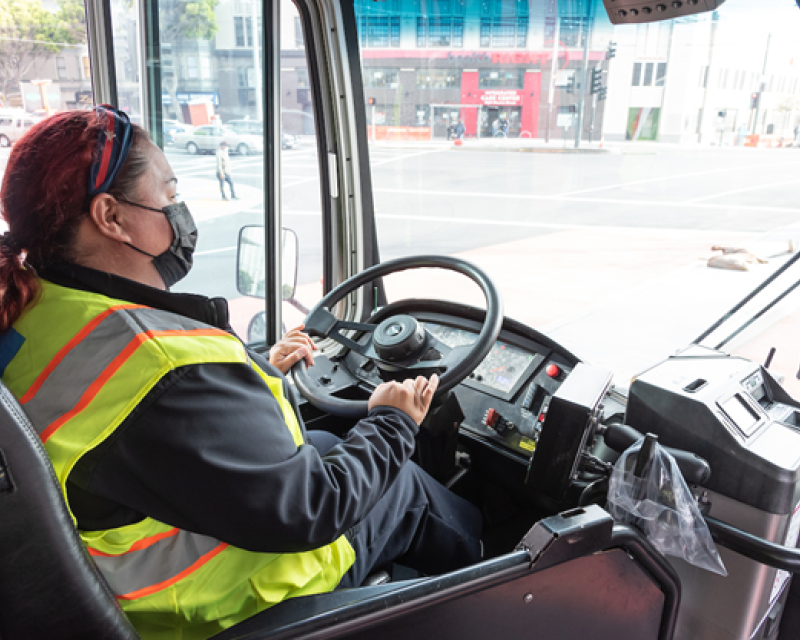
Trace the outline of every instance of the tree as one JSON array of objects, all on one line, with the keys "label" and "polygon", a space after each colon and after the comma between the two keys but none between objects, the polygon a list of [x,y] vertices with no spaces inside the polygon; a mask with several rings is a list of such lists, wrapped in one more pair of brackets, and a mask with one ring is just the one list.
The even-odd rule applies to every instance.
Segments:
[{"label": "tree", "polygon": [[57,53],[68,46],[85,42],[86,38],[85,15],[82,2],[75,0],[61,0],[59,10],[54,13],[44,9],[39,0],[0,0],[0,91],[4,96],[11,90],[18,87],[23,76],[29,71],[36,60]]},{"label": "tree", "polygon": [[[165,0],[160,3],[159,18],[162,44],[170,44],[174,56],[180,49],[180,45],[184,44],[184,40],[210,40],[216,35],[218,28],[215,10],[219,0]],[[178,76],[177,71],[179,65],[173,65],[172,76],[163,75],[162,82],[170,96],[179,121],[183,121],[183,115],[177,101]]]}]

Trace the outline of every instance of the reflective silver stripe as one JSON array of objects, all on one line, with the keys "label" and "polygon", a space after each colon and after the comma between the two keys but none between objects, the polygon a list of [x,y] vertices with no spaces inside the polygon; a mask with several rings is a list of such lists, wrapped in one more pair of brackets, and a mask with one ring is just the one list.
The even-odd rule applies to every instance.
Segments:
[{"label": "reflective silver stripe", "polygon": [[134,308],[116,311],[108,316],[83,339],[71,349],[51,373],[31,400],[23,407],[40,436],[47,427],[76,405],[92,384],[125,348],[136,335],[149,331],[174,330],[188,330],[209,327],[204,324],[177,315],[151,309]]},{"label": "reflective silver stripe", "polygon": [[114,557],[93,555],[94,560],[115,594],[121,597],[173,580],[221,544],[217,539],[203,535],[179,530],[177,534],[160,540],[147,548],[129,552],[123,555]]}]

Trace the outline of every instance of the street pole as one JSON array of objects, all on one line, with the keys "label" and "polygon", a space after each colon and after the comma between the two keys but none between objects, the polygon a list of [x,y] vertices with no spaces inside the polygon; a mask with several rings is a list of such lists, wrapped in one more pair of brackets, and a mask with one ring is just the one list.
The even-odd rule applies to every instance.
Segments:
[{"label": "street pole", "polygon": [[560,31],[560,18],[558,13],[555,18],[555,27],[553,43],[553,48],[548,96],[548,114],[546,126],[546,134],[545,141],[549,144],[551,123],[552,117],[552,112],[554,101],[556,75],[558,71],[558,58]]},{"label": "street pole", "polygon": [[762,67],[762,72],[761,77],[759,80],[759,92],[754,115],[752,135],[757,135],[758,119],[760,109],[760,105],[765,87],[764,78],[766,74],[771,38],[771,32],[768,36],[765,52],[764,61]]},{"label": "street pole", "polygon": [[[593,93],[592,106],[592,110],[590,123],[589,130],[589,143],[593,142],[593,132],[595,120],[595,115],[597,107],[598,99],[598,95]],[[599,63],[596,68],[597,69],[601,68],[600,67]]]},{"label": "street pole", "polygon": [[588,0],[587,17],[586,31],[584,41],[584,46],[581,73],[581,83],[578,92],[579,99],[577,109],[575,140],[575,149],[580,148],[583,118],[584,97],[587,84],[588,63],[589,51],[589,43],[591,38],[593,27],[593,14],[594,0]]}]

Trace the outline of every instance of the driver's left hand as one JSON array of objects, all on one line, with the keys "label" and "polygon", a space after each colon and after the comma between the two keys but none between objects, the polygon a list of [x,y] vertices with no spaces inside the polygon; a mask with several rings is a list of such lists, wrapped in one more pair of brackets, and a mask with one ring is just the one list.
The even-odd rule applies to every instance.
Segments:
[{"label": "driver's left hand", "polygon": [[302,325],[288,331],[283,338],[276,343],[270,350],[269,355],[269,362],[278,369],[285,375],[297,361],[305,359],[307,367],[314,366],[314,359],[312,352],[318,348],[307,334],[302,332],[304,325]]}]

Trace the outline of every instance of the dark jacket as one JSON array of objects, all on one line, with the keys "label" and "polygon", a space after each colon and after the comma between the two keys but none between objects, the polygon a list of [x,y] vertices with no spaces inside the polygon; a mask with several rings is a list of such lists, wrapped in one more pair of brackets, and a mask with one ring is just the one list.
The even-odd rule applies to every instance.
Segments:
[{"label": "dark jacket", "polygon": [[[311,444],[296,448],[276,400],[249,365],[212,363],[178,368],[165,375],[107,440],[79,460],[67,482],[69,501],[81,530],[98,530],[118,527],[141,520],[145,515],[180,528],[213,536],[240,548],[263,552],[299,552],[328,544],[357,524],[383,495],[413,451],[417,426],[407,414],[394,408],[377,408],[356,424],[341,443],[322,457]],[[59,265],[39,270],[40,276],[54,283],[176,313],[230,331],[226,300],[160,291],[120,277],[74,265]],[[268,375],[283,377],[264,357],[250,350],[250,354]],[[285,395],[292,400],[298,414],[288,383],[284,380]]]}]

